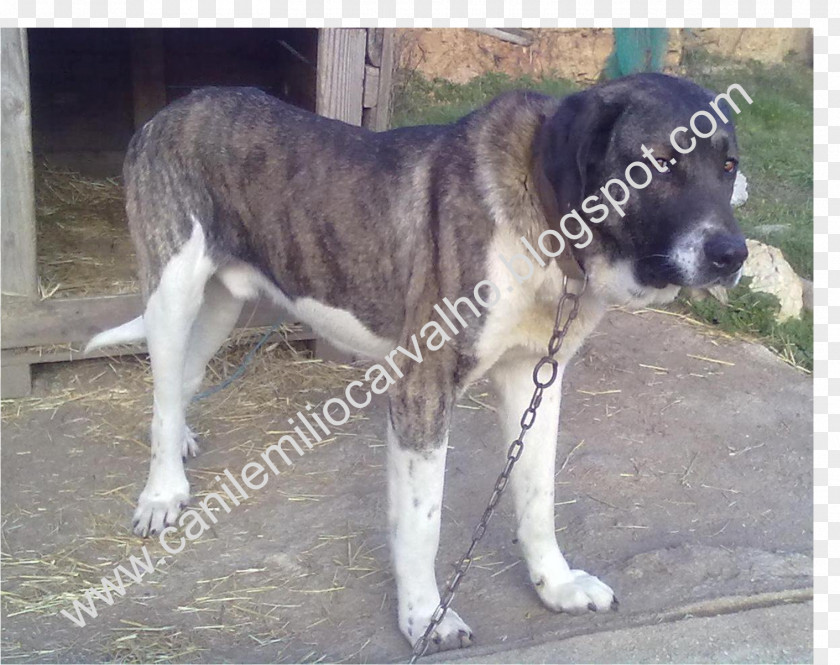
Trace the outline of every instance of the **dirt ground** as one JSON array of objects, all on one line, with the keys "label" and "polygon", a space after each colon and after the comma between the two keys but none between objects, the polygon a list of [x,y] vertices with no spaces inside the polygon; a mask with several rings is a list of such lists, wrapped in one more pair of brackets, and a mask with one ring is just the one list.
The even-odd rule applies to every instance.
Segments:
[{"label": "dirt ground", "polygon": [[[204,534],[80,628],[60,615],[86,588],[141,551],[142,542],[128,533],[133,504],[143,484],[148,460],[149,375],[146,361],[129,359],[43,367],[36,378],[36,398],[3,403],[2,490],[2,641],[5,662],[390,662],[406,660],[409,647],[399,633],[387,545],[382,403],[375,404],[252,496]],[[787,365],[761,347],[716,336],[677,317],[660,313],[612,311],[567,372],[558,454],[557,531],[571,564],[598,575],[613,587],[621,601],[620,612],[576,617],[553,614],[540,605],[514,544],[511,506],[504,499],[454,606],[477,634],[474,656],[600,632],[620,633],[636,626],[666,626],[689,615],[711,617],[757,607],[806,603],[810,594],[812,545],[812,387],[810,377]],[[288,418],[305,402],[316,404],[338,392],[360,370],[290,357],[271,347],[243,380],[192,408],[191,421],[202,437],[202,454],[187,465],[194,494],[218,489],[213,477],[227,467],[235,473],[280,435]],[[441,584],[466,545],[500,467],[506,442],[499,441],[488,384],[479,383],[461,400],[452,432],[438,573]],[[786,612],[769,613],[765,634],[782,629]],[[727,623],[703,622],[710,646]],[[745,644],[737,660],[748,662],[762,645]],[[154,540],[148,546],[156,559],[166,554]],[[559,663],[577,652],[548,654]],[[796,644],[788,654],[801,653],[808,645]]]}]

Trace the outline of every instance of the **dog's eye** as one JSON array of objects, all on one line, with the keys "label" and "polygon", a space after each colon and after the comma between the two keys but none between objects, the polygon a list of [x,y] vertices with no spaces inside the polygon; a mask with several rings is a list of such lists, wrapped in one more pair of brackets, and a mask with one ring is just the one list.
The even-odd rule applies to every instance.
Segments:
[{"label": "dog's eye", "polygon": [[724,164],[724,171],[727,173],[732,173],[736,170],[738,162],[735,158],[728,158]]}]

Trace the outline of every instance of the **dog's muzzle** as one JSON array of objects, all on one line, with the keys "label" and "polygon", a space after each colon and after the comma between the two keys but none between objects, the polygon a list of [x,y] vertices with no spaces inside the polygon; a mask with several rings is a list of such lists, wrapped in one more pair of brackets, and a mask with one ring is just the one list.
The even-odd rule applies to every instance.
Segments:
[{"label": "dog's muzzle", "polygon": [[749,253],[742,233],[724,229],[711,229],[707,227],[695,230],[683,236],[668,253],[665,259],[662,274],[671,273],[670,282],[677,285],[701,288],[716,285],[721,285],[729,288],[735,285],[740,277],[742,267]]},{"label": "dog's muzzle", "polygon": [[703,250],[707,271],[712,278],[719,283],[724,284],[740,273],[742,267],[748,255],[748,251],[744,237],[739,234],[718,233],[708,238],[703,245]]}]

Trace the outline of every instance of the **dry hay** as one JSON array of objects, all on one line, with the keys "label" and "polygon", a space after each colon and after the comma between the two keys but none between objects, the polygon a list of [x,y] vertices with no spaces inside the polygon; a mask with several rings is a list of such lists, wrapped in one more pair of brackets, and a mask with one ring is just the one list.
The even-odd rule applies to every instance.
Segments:
[{"label": "dry hay", "polygon": [[133,293],[138,290],[135,273],[135,255],[127,228],[122,182],[117,178],[89,178],[72,171],[54,168],[44,161],[35,168],[35,196],[37,229],[39,285],[41,297],[69,297]]},{"label": "dry hay", "polygon": [[[107,627],[104,641],[96,640],[95,653],[122,662],[194,662],[203,658],[204,636],[247,636],[261,647],[271,646],[282,659],[291,635],[301,630],[291,623],[303,606],[320,608],[305,629],[336,620],[353,602],[350,591],[359,580],[376,585],[390,583],[384,547],[349,527],[318,535],[309,548],[292,554],[291,562],[268,561],[258,567],[224,571],[197,581],[189,598],[179,603],[167,623],[119,621],[119,627]],[[210,464],[200,459],[189,471],[196,500],[219,487],[213,479],[224,464],[236,464],[276,440],[288,417],[310,404],[317,408],[328,398],[342,395],[348,382],[363,378],[365,368],[316,360],[284,337],[301,332],[298,326],[283,327],[257,353],[243,376],[225,389],[190,407],[189,420],[200,436],[209,432],[219,455]],[[128,529],[124,519],[134,505],[141,480],[124,473],[84,499],[88,507],[76,530],[84,536],[66,544],[46,543],[12,551],[3,547],[4,589],[2,600],[4,617],[14,622],[40,620],[70,607],[88,587],[101,585],[101,578],[139,552],[139,541]],[[144,354],[77,362],[47,368],[36,387],[40,396],[2,401],[3,425],[27,429],[32,422],[56,419],[78,436],[78,446],[108,448],[145,458],[148,454],[148,431],[152,406],[150,365]],[[204,387],[215,386],[233,373],[267,328],[237,330],[210,365]],[[166,566],[142,580],[144,594],[133,593],[129,613],[139,604],[152,606],[167,582]],[[276,491],[290,501],[319,501],[312,485]],[[312,573],[309,557],[332,561],[335,570],[332,581]],[[462,409],[486,408],[487,393],[477,390],[461,400]],[[4,515],[7,524],[30,523],[29,508],[12,508]],[[45,654],[24,653],[21,648],[7,652],[14,660],[47,658],[62,661],[61,652]],[[165,554],[155,539],[145,543],[154,561]],[[212,538],[192,542],[189,549],[213,546]],[[301,660],[315,662],[328,657],[314,651]],[[351,661],[368,646],[366,642],[345,659]],[[116,622],[120,615],[108,613],[103,621]],[[365,411],[352,413],[353,421],[366,418]],[[316,446],[332,445],[336,438],[331,437]],[[78,486],[80,496],[90,490]]]},{"label": "dry hay", "polygon": [[[309,548],[292,555],[296,560],[228,571],[197,581],[193,596],[178,605],[172,625],[119,620],[119,627],[108,627],[103,641],[96,640],[95,652],[121,662],[178,662],[202,660],[202,634],[247,635],[259,646],[271,646],[281,658],[294,627],[287,628],[293,615],[315,598],[321,609],[310,627],[331,620],[352,602],[347,591],[359,580],[376,585],[390,583],[382,544],[370,544],[363,534],[348,527],[347,532],[321,533]],[[85,499],[89,506],[76,530],[85,535],[69,543],[32,545],[18,551],[3,547],[4,586],[2,600],[4,618],[14,622],[46,618],[71,607],[84,591],[112,574],[113,567],[139,555],[139,542],[122,522],[135,503],[139,480],[121,476]],[[284,328],[259,350],[243,376],[227,388],[192,406],[190,418],[200,435],[210,431],[217,450],[249,455],[275,440],[287,417],[310,404],[318,406],[330,397],[340,396],[349,382],[363,377],[364,368],[325,362],[311,357],[284,340],[283,333],[297,333],[299,328]],[[41,396],[2,401],[3,424],[27,428],[34,418],[58,421],[80,433],[78,445],[117,448],[144,458],[148,453],[147,433],[151,415],[151,372],[146,356],[123,356],[49,367],[49,383],[38,386]],[[238,330],[210,365],[204,387],[216,385],[232,374],[266,329]],[[132,605],[152,603],[168,580],[165,565],[141,581],[149,596],[132,593]],[[216,463],[190,469],[196,499],[215,489]],[[309,557],[323,557],[333,562],[335,572],[331,582],[310,574]],[[38,507],[10,508],[4,515],[7,526],[31,522]],[[62,649],[36,655],[12,646],[6,653],[14,660],[61,659]],[[487,394],[478,390],[462,399],[460,408],[485,409]],[[502,574],[508,568],[494,554],[477,558],[477,565]],[[154,561],[166,555],[155,539],[145,543]],[[290,501],[319,500],[315,495],[304,495],[299,487],[296,496],[284,495]],[[315,651],[303,660],[316,662],[327,657]],[[189,548],[210,546],[211,540],[198,539]],[[355,412],[352,420],[365,419],[364,412]],[[332,444],[332,437],[316,445]],[[90,491],[78,486],[80,494]]]},{"label": "dry hay", "polygon": [[[180,620],[177,627],[122,623],[100,647],[120,662],[161,662],[196,661],[202,654],[190,636],[194,630],[230,634],[244,631],[260,644],[273,644],[282,654],[284,613],[316,589],[299,571],[246,569],[197,583],[195,596],[177,609],[194,625],[187,631]],[[101,578],[112,575],[113,567],[139,554],[139,541],[122,523],[125,513],[134,505],[139,485],[122,478],[111,487],[92,493],[86,500],[91,506],[78,530],[85,535],[67,544],[44,545],[12,551],[4,545],[2,559],[4,577],[2,607],[5,620],[47,617],[71,606],[87,588],[101,585]],[[26,429],[34,418],[58,420],[80,432],[79,445],[117,447],[145,458],[148,450],[147,431],[151,416],[151,372],[146,356],[125,356],[49,367],[50,383],[40,387],[43,396],[2,401],[3,428],[13,425]],[[229,387],[192,406],[190,420],[212,432],[214,442],[228,442],[217,450],[246,452],[269,444],[277,435],[271,428],[304,407],[341,394],[348,382],[363,376],[363,369],[316,360],[284,341],[283,332],[299,332],[293,328],[282,330],[258,351],[244,375]],[[323,540],[337,547],[336,558],[346,576],[363,577],[381,572],[379,558],[357,533],[340,537],[324,535]],[[232,374],[266,329],[238,330],[210,365],[204,387],[215,385]],[[197,499],[216,486],[212,479],[217,472],[207,467],[191,469]],[[38,507],[10,508],[3,515],[7,526],[31,522]],[[166,581],[166,566],[141,581],[153,591]],[[58,656],[26,653],[9,643],[8,655],[15,660]],[[145,543],[154,561],[166,554],[155,539]],[[70,406],[76,417],[65,421]],[[224,620],[218,620],[221,605],[225,607]],[[336,439],[331,438],[317,445],[329,445]],[[202,548],[202,539],[190,544]]]},{"label": "dry hay", "polygon": [[[113,566],[126,562],[130,556],[139,554],[138,539],[128,531],[116,529],[110,520],[100,518],[93,512],[84,537],[69,545],[50,551],[21,550],[11,554],[4,551],[1,556],[4,575],[2,602],[4,619],[8,620],[20,615],[51,616],[63,609],[70,610],[74,600],[81,599],[83,591],[92,586],[101,586],[101,577],[113,575]],[[153,561],[166,554],[156,541],[149,541],[146,545]],[[14,520],[28,515],[22,513],[7,515],[7,519]],[[160,583],[151,577],[144,584]],[[126,580],[126,588],[135,584]]]},{"label": "dry hay", "polygon": [[151,663],[196,662],[202,649],[193,644],[189,635],[173,626],[151,626],[135,622],[122,621],[126,626],[118,631],[114,631],[115,637],[107,648],[110,656],[115,662],[126,663]]},{"label": "dry hay", "polygon": [[[2,562],[4,574],[2,605],[4,621],[13,622],[27,614],[34,619],[55,617],[62,609],[72,613],[73,601],[78,600],[84,603],[83,591],[92,587],[101,587],[103,577],[112,578],[114,565],[127,565],[128,556],[140,556],[138,538],[124,530],[116,528],[111,520],[99,518],[93,514],[84,537],[70,545],[47,551],[23,550],[11,555],[3,551]],[[156,627],[123,620],[120,627],[113,630],[111,642],[101,645],[113,661],[144,663],[195,661],[200,649],[192,643],[188,635],[172,626]],[[37,653],[26,653],[20,645],[5,644],[4,657],[9,660],[33,660],[37,662],[47,656],[62,661],[61,652],[79,646],[71,643],[65,647]],[[143,578],[141,584],[153,589],[165,582],[166,568],[158,566],[152,575]],[[166,554],[155,540],[145,543],[154,562]],[[126,590],[137,584],[124,578]]]}]

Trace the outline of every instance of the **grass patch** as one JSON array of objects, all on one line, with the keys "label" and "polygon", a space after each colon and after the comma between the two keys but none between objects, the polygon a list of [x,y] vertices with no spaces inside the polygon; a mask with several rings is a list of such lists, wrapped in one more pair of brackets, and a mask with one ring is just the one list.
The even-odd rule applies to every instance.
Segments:
[{"label": "grass patch", "polygon": [[700,51],[689,51],[685,61],[687,77],[714,90],[724,90],[733,83],[739,83],[753,99],[753,105],[745,106],[735,120],[741,151],[740,165],[749,182],[749,201],[735,213],[746,235],[779,248],[798,274],[810,279],[813,273],[813,71],[803,64],[791,62],[769,65],[753,61],[745,63],[732,63]]},{"label": "grass patch", "polygon": [[404,73],[395,93],[392,127],[451,123],[455,121],[503,93],[514,90],[532,90],[559,97],[565,96],[580,89],[575,83],[561,78],[546,76],[537,78],[528,76],[513,78],[503,73],[491,72],[475,78],[465,84],[458,84],[442,79],[429,80],[416,72]]},{"label": "grass patch", "polygon": [[[740,165],[749,181],[749,200],[735,214],[747,236],[779,248],[798,275],[811,279],[813,274],[813,71],[802,63],[790,62],[769,65],[757,62],[733,63],[697,50],[688,53],[684,63],[688,77],[713,90],[724,90],[733,83],[739,83],[753,99],[753,105],[743,108],[735,120],[741,151]],[[795,365],[811,370],[813,366],[813,322],[811,313],[803,312],[803,319],[777,324],[774,316],[778,309],[778,300],[767,294],[751,293],[744,285],[730,291],[730,306],[723,306],[712,298],[698,302],[683,302],[683,306],[700,319],[717,325],[727,332],[747,334],[754,337]]]},{"label": "grass patch", "polygon": [[724,332],[749,336],[766,345],[794,365],[811,371],[813,367],[813,323],[810,314],[804,315],[802,319],[791,319],[779,324],[775,317],[779,310],[779,302],[777,298],[769,294],[750,291],[748,285],[751,278],[746,278],[738,286],[728,291],[729,303],[725,305],[711,297],[701,300],[680,299],[679,304],[698,318],[719,327]]}]

